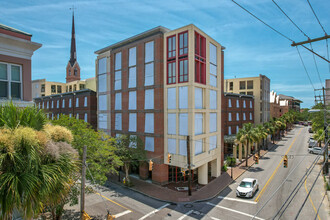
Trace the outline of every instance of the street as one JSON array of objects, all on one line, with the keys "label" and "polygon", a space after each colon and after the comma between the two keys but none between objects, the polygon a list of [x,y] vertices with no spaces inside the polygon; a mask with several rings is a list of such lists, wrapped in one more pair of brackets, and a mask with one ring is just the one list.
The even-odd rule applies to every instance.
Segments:
[{"label": "street", "polygon": [[[254,165],[235,181],[224,190],[215,198],[211,200],[186,204],[183,203],[175,204],[158,201],[138,193],[116,185],[111,185],[110,189],[102,188],[100,194],[96,193],[86,195],[86,212],[93,217],[99,216],[99,219],[104,219],[108,209],[115,218],[124,219],[203,219],[211,219],[215,220],[220,219],[251,219],[258,212],[259,212],[255,219],[271,219],[275,216],[296,186],[301,180],[303,184],[298,192],[288,206],[284,206],[278,214],[276,219],[294,219],[306,197],[320,170],[323,157],[321,157],[317,164],[307,179],[302,179],[306,171],[312,164],[317,155],[307,153],[307,140],[310,135],[307,127],[297,126],[291,131],[268,152],[264,157],[260,158],[259,164]],[[322,176],[320,175],[298,218],[299,219],[329,219],[329,206],[327,197],[323,198],[325,193]],[[238,185],[242,179],[248,177],[257,178],[259,182],[259,189],[252,199],[237,198],[235,192]],[[67,206],[68,213],[75,214],[79,209],[79,205],[71,207]],[[288,168],[283,168],[283,155],[288,154]],[[74,219],[73,215],[66,215],[64,219]],[[287,179],[282,186],[278,188],[286,178]],[[299,164],[297,168],[294,167]]]}]

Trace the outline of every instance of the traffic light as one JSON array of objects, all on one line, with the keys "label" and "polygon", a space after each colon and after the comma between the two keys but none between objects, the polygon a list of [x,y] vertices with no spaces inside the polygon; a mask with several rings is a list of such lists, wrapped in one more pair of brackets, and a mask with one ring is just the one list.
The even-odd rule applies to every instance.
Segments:
[{"label": "traffic light", "polygon": [[181,168],[182,175],[185,176],[186,174],[186,170],[183,168]]},{"label": "traffic light", "polygon": [[152,171],[153,169],[153,163],[151,159],[149,162],[149,171]]},{"label": "traffic light", "polygon": [[255,164],[258,164],[259,162],[259,157],[256,153],[255,158]]},{"label": "traffic light", "polygon": [[107,220],[113,220],[114,219],[112,215],[108,213],[107,216]]},{"label": "traffic light", "polygon": [[168,163],[171,163],[171,156],[172,155],[168,154]]},{"label": "traffic light", "polygon": [[288,167],[288,160],[287,155],[284,155],[283,164],[285,169],[286,168]]}]

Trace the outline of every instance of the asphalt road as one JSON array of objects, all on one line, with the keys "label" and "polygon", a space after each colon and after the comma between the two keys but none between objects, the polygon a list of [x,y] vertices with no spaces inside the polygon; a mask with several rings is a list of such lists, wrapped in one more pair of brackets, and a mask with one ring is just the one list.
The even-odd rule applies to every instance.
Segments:
[{"label": "asphalt road", "polygon": [[[90,194],[86,196],[86,212],[95,217],[98,217],[93,219],[104,219],[108,209],[117,219],[177,219],[181,220],[186,219],[210,219],[214,220],[221,219],[250,219],[259,211],[255,219],[272,219],[295,188],[299,181],[302,180],[302,185],[298,192],[290,203],[282,209],[276,219],[294,219],[298,211],[305,199],[321,167],[318,163],[315,167],[307,179],[302,179],[306,171],[312,164],[317,155],[312,155],[307,152],[307,141],[310,135],[306,127],[298,126],[288,133],[285,138],[281,141],[263,157],[260,159],[259,164],[253,166],[215,198],[211,200],[202,202],[185,204],[172,204],[155,200],[113,184],[110,188],[104,188],[97,190],[102,194]],[[324,198],[323,180],[321,176],[318,179],[298,218],[299,219],[329,219],[329,205],[326,197]],[[258,179],[259,183],[259,190],[252,199],[237,198],[235,192],[237,186],[242,179],[247,177],[252,177]],[[74,219],[78,217],[79,205],[71,207],[67,207],[67,213],[64,219]],[[284,168],[282,159],[285,154],[289,156],[288,168]],[[287,179],[281,187],[279,187],[285,179]],[[319,208],[318,215],[315,214]],[[318,162],[323,162],[321,158]]]}]

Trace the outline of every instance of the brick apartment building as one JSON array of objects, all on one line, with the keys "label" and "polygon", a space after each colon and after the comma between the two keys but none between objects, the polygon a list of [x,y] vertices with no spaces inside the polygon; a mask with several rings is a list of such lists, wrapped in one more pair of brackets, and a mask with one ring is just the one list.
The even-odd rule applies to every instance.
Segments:
[{"label": "brick apartment building", "polygon": [[[235,137],[238,132],[243,126],[246,123],[250,123],[254,124],[254,96],[241,94],[231,93],[224,93],[224,105],[222,113],[222,119],[224,122],[224,155],[233,154],[235,158],[236,154],[236,151],[233,151]],[[240,160],[243,158],[239,158]],[[241,151],[241,149],[238,150]]]},{"label": "brick apartment building", "polygon": [[270,93],[270,117],[273,118],[279,118],[282,110],[281,111],[279,97],[276,92],[272,91]]},{"label": "brick apartment building", "polygon": [[22,107],[28,106],[32,106],[35,104],[32,102],[31,75],[31,61],[33,53],[43,45],[31,41],[32,35],[27,33],[2,24],[0,24],[0,104],[7,102],[8,100],[12,100],[15,104]]},{"label": "brick apartment building", "polygon": [[[144,142],[148,157],[154,161],[154,169],[149,174],[147,166],[140,166],[138,171],[141,178],[150,178],[153,182],[161,184],[183,180],[181,169],[186,169],[187,154],[186,141],[188,134],[191,138],[191,162],[194,166],[194,178],[201,184],[207,184],[209,166],[213,177],[219,176],[221,167],[221,129],[220,106],[222,94],[222,83],[223,57],[222,46],[192,24],[172,31],[160,26],[94,52],[98,55],[96,62],[96,69],[98,100],[98,128],[114,136],[122,134],[138,135]],[[167,161],[167,154],[173,155],[170,165]]]},{"label": "brick apartment building", "polygon": [[270,113],[272,118],[278,118],[280,117],[291,110],[299,112],[300,110],[300,104],[303,102],[291,96],[282,95],[282,94],[277,95],[276,92],[272,91],[270,93]]},{"label": "brick apartment building", "polygon": [[97,115],[96,117],[97,105],[96,92],[89,89],[81,90],[75,92],[71,92],[35,98],[34,101],[37,107],[44,110],[48,118],[52,119],[58,119],[60,115],[67,115],[71,117],[75,117],[89,123],[95,129],[97,129]]}]

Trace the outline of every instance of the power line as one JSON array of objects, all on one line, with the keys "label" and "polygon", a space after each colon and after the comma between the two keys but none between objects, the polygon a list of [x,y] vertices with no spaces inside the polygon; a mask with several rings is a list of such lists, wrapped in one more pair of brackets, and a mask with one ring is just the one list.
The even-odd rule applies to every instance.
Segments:
[{"label": "power line", "polygon": [[[318,66],[316,62],[315,56],[313,53],[313,58],[317,73],[320,81],[321,85],[323,84],[321,78],[319,71]],[[311,49],[313,50],[312,44],[310,42]]]},{"label": "power line", "polygon": [[311,2],[310,4],[309,0],[307,0],[308,3],[314,15],[322,29],[325,34],[326,36],[327,34],[325,30],[317,16],[312,6],[311,7]]},{"label": "power line", "polygon": [[314,96],[315,94],[315,88],[312,82],[307,70],[303,60],[301,56],[300,52],[297,46],[296,47],[297,51],[299,55],[301,61],[305,71],[312,86],[314,90]]},{"label": "power line", "polygon": [[307,34],[299,28],[297,24],[285,13],[282,9],[275,1],[276,0],[272,0],[273,2],[279,9],[291,22],[301,33],[309,39],[309,35],[308,37]]}]

